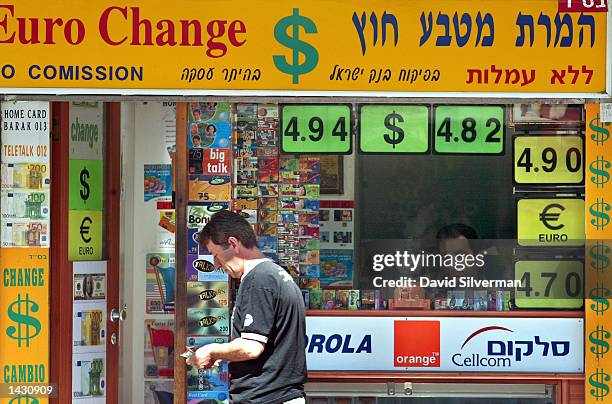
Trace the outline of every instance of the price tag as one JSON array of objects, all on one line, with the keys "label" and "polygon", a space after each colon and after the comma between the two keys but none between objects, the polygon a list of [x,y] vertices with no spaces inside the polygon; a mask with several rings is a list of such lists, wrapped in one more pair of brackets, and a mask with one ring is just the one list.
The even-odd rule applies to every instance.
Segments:
[{"label": "price tag", "polygon": [[465,154],[498,155],[503,154],[505,149],[505,106],[470,106],[448,105],[448,106],[434,106],[434,152],[441,154]]},{"label": "price tag", "polygon": [[583,306],[583,263],[579,261],[571,261],[519,261],[515,263],[515,279],[522,284],[515,289],[515,305],[519,308],[550,308],[577,309]]},{"label": "price tag", "polygon": [[429,149],[429,107],[419,105],[388,105],[364,105],[360,106],[359,133],[359,151],[363,153],[399,154],[408,153],[427,153]]},{"label": "price tag", "polygon": [[583,166],[583,139],[578,136],[516,136],[514,140],[514,179],[517,184],[579,184],[583,182],[584,173]]},{"label": "price tag", "polygon": [[352,132],[351,105],[323,104],[318,105],[298,104],[290,105],[281,105],[281,149],[283,153],[302,154],[322,154],[326,153],[341,154],[352,154]]},{"label": "price tag", "polygon": [[583,199],[522,199],[517,202],[517,224],[518,242],[520,246],[556,247],[579,246],[584,245],[585,233],[585,204]]}]

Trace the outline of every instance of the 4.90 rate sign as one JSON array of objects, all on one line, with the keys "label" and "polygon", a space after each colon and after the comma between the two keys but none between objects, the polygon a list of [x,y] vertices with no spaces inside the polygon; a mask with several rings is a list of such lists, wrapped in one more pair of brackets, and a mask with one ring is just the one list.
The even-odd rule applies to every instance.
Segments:
[{"label": "4.90 rate sign", "polygon": [[583,180],[583,139],[578,136],[517,136],[514,140],[514,179],[517,184],[580,184]]},{"label": "4.90 rate sign", "polygon": [[466,154],[499,155],[504,153],[505,137],[505,107],[493,105],[487,106],[457,105],[441,105],[434,107],[434,152],[441,154]]},{"label": "4.90 rate sign", "polygon": [[281,105],[281,142],[281,149],[283,153],[304,154],[320,154],[324,153],[345,154],[352,154],[352,121],[351,106],[342,104],[291,104],[289,105]]}]

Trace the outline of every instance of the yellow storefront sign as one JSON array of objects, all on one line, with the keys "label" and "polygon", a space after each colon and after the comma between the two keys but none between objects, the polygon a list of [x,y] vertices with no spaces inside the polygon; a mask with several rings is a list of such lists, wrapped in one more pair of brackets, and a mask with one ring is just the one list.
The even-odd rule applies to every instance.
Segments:
[{"label": "yellow storefront sign", "polygon": [[383,2],[372,0],[333,2],[323,0],[278,2],[272,0],[232,2],[209,0],[205,4],[191,1],[166,2],[159,0],[101,0],[82,7],[82,1],[9,0],[0,4],[0,91],[19,92],[26,88],[47,89],[83,89],[90,93],[105,88],[107,93],[166,90],[172,93],[202,92],[209,90],[343,91],[408,93],[423,92],[606,93],[606,46],[609,36],[605,13],[559,13],[557,0],[529,1],[443,0],[435,1]]},{"label": "yellow storefront sign", "polygon": [[[49,250],[42,248],[2,248],[0,252],[0,368],[0,384],[46,384],[50,382],[49,375]],[[27,402],[34,403],[33,399],[22,398],[21,402],[17,397],[5,398],[0,397],[0,404]],[[39,404],[47,403],[47,399],[37,398]]]},{"label": "yellow storefront sign", "polygon": [[612,123],[601,121],[600,104],[588,104],[586,108],[586,195],[585,206],[587,242],[585,252],[585,275],[586,279],[585,298],[585,389],[586,403],[612,402],[612,354],[609,347],[612,342],[612,309],[609,302],[612,297],[612,269],[610,265],[612,258],[612,227],[610,223],[612,211],[612,186],[610,182],[612,147],[611,133]]}]

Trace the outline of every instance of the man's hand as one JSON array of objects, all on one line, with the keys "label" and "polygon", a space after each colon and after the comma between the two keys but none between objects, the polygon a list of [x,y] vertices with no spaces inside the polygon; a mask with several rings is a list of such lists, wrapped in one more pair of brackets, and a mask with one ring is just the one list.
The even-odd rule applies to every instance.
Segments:
[{"label": "man's hand", "polygon": [[207,369],[211,368],[216,365],[217,360],[214,356],[214,349],[220,344],[214,343],[205,345],[195,351],[195,355],[188,359],[187,358],[186,364],[194,366],[199,369]]},{"label": "man's hand", "polygon": [[264,343],[248,339],[238,338],[228,343],[214,343],[205,345],[197,350],[194,355],[187,359],[186,363],[201,369],[208,369],[214,366],[217,366],[219,362],[224,361],[234,362],[252,360],[258,358],[263,352],[265,347]]}]

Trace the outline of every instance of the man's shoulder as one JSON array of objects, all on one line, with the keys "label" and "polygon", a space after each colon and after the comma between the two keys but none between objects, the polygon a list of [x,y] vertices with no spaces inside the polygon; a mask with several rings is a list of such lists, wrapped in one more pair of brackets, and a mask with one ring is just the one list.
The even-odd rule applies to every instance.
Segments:
[{"label": "man's shoulder", "polygon": [[289,281],[293,282],[293,279],[289,273],[282,267],[271,260],[260,262],[256,267],[254,267],[250,275],[250,283],[255,286],[277,288],[281,284]]}]

